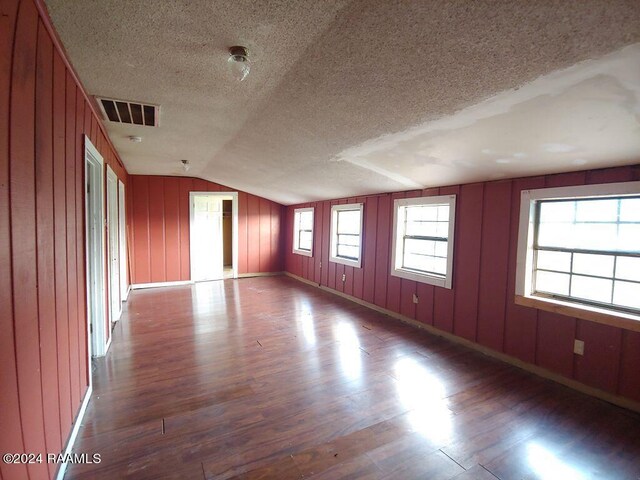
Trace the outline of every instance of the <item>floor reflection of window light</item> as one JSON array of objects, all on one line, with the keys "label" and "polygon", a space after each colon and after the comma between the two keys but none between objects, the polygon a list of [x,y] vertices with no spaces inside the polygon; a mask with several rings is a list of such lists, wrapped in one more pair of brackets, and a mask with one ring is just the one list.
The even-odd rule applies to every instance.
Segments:
[{"label": "floor reflection of window light", "polygon": [[345,376],[352,380],[360,378],[362,365],[360,343],[357,335],[352,325],[345,323],[340,323],[335,330],[336,337],[339,343],[338,347],[339,351],[341,367]]},{"label": "floor reflection of window light", "polygon": [[423,367],[411,359],[405,358],[397,361],[394,368],[398,385],[397,389],[400,400],[405,407],[410,410],[407,417],[413,429],[430,440],[436,442],[448,441],[451,437],[452,431],[451,412],[447,407],[446,392],[443,384]]},{"label": "floor reflection of window light", "polygon": [[527,458],[529,463],[541,480],[585,480],[585,477],[578,471],[560,460],[548,450],[538,444],[532,443],[527,446]]}]

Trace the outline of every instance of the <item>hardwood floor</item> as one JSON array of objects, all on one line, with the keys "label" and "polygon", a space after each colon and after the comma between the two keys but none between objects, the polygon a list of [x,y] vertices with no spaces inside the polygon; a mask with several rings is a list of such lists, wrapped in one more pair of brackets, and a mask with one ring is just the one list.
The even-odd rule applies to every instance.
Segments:
[{"label": "hardwood floor", "polygon": [[70,465],[66,479],[199,479],[262,478],[285,479],[520,479],[640,479],[640,416],[540,378],[404,324],[356,304],[285,277],[264,277],[131,292],[126,310],[116,328],[110,353],[98,363],[94,378],[94,391],[74,452],[101,455],[101,464]]}]

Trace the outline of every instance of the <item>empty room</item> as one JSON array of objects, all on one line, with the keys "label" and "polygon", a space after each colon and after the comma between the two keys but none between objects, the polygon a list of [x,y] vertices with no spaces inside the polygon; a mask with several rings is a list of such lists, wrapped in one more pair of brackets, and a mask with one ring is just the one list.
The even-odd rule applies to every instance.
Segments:
[{"label": "empty room", "polygon": [[640,480],[640,3],[636,0],[153,0],[0,0],[0,480],[229,479]]}]

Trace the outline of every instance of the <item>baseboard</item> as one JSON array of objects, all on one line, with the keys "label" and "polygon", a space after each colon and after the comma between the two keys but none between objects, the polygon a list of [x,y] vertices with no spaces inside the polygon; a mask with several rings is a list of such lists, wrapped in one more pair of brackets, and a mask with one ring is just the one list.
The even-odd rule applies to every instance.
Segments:
[{"label": "baseboard", "polygon": [[126,302],[128,299],[131,289],[131,285],[128,285],[123,301],[124,302]]},{"label": "baseboard", "polygon": [[185,285],[189,285],[194,283],[193,281],[190,280],[186,281],[161,282],[148,283],[131,284],[128,289],[141,289],[154,288],[176,286]]},{"label": "baseboard", "polygon": [[556,373],[505,354],[447,332],[438,329],[428,324],[424,324],[408,317],[330,288],[288,272],[284,272],[285,275],[306,284],[311,285],[371,309],[389,316],[434,335],[439,336],[526,371],[568,387],[580,392],[633,411],[640,412],[640,403],[584,384]]},{"label": "baseboard", "polygon": [[[63,455],[67,458],[71,453],[83,419],[92,393],[92,385],[89,386],[85,395],[72,430]],[[56,477],[56,480],[63,480],[69,462],[64,462],[59,466]]]},{"label": "baseboard", "polygon": [[279,276],[284,275],[287,273],[285,272],[257,272],[255,273],[248,273],[240,274],[239,273],[238,278],[243,278],[260,277]]},{"label": "baseboard", "polygon": [[113,334],[114,333],[110,332],[108,341],[107,342],[105,348],[105,356],[108,352],[112,342]]}]

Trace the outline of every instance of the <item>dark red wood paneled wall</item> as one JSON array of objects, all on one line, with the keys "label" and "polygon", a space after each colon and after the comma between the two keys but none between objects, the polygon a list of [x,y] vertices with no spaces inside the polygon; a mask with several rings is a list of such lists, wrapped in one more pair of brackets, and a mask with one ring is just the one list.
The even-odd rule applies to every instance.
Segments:
[{"label": "dark red wood paneled wall", "polygon": [[[98,123],[81,88],[76,81],[47,27],[49,19],[40,15],[37,4],[30,0],[3,0],[0,4],[0,364],[0,452],[60,452],[66,444],[82,400],[88,388],[88,371],[83,189],[84,145],[83,135],[87,134],[117,174],[125,181],[127,176]],[[58,466],[45,462],[26,466],[0,463],[1,478],[5,480],[21,478],[52,478]]]},{"label": "dark red wood paneled wall", "polygon": [[[180,281],[190,280],[189,206],[189,192],[202,191],[235,191],[228,187],[200,179],[179,177],[161,176],[131,175],[127,191],[129,212],[128,221],[132,284]],[[282,205],[244,192],[238,192],[238,274],[277,272],[283,271],[283,248],[281,232],[281,224],[285,209]]]},{"label": "dark red wood paneled wall", "polygon": [[[640,165],[624,167],[473,184],[432,189],[308,203],[287,207],[285,230],[285,270],[306,279],[416,320],[605,391],[640,401],[640,333],[564,316],[514,304],[516,257],[520,193],[524,189],[640,180]],[[449,290],[395,277],[389,275],[391,237],[394,199],[412,196],[457,194],[457,201],[453,289]],[[331,204],[364,201],[364,246],[362,268],[357,269],[328,262],[329,226]],[[293,210],[300,207],[315,207],[314,256],[308,257],[292,253]],[[585,341],[585,356],[573,355],[573,341],[577,338]],[[414,292],[420,300],[417,305],[412,302]],[[342,282],[343,272],[347,278]]]}]

